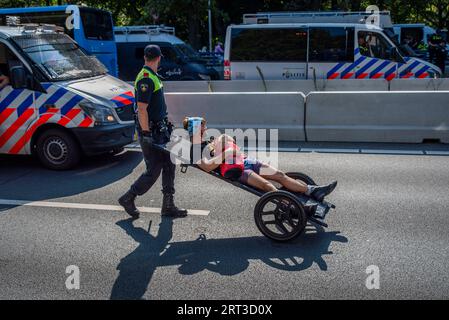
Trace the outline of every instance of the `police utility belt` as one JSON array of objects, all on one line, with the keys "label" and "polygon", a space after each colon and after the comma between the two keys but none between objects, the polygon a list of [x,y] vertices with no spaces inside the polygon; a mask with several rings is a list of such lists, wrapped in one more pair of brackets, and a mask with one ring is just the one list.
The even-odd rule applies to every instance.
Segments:
[{"label": "police utility belt", "polygon": [[[150,121],[150,128],[149,135],[152,139],[153,143],[158,144],[164,144],[170,141],[170,137],[173,130],[173,124],[169,122],[167,118],[164,119],[159,121]],[[139,125],[139,130],[141,135],[143,134],[141,129]]]}]

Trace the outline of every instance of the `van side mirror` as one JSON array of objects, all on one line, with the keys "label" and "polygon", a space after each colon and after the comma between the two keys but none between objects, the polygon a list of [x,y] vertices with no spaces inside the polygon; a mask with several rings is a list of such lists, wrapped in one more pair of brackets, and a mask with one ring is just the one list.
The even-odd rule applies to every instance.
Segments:
[{"label": "van side mirror", "polygon": [[13,89],[27,89],[43,93],[47,93],[46,89],[42,86],[40,82],[19,62],[12,61],[9,67],[9,71],[10,83]]},{"label": "van side mirror", "polygon": [[25,67],[21,65],[17,65],[19,66],[14,66],[10,68],[10,80],[11,86],[15,89],[23,89],[27,88],[27,77]]},{"label": "van side mirror", "polygon": [[404,62],[399,50],[400,49],[396,47],[395,46],[392,50],[391,56],[392,60],[396,62],[400,62],[402,63]]},{"label": "van side mirror", "polygon": [[387,60],[396,61],[396,57],[397,57],[396,53],[396,49],[395,47],[391,47],[387,52]]}]

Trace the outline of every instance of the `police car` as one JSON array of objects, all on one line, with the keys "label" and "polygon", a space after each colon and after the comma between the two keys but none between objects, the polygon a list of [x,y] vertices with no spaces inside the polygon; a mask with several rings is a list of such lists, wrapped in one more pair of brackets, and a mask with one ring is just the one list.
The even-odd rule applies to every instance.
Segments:
[{"label": "police car", "polygon": [[[284,79],[288,80],[299,79],[382,79],[391,80],[397,78],[418,78],[441,77],[441,70],[436,66],[419,58],[403,56],[395,44],[387,35],[382,28],[373,24],[361,23],[318,22],[322,21],[342,21],[347,18],[344,13],[331,13],[327,15],[310,13],[304,14],[283,14],[254,14],[245,16],[243,25],[230,25],[227,30],[225,47],[224,76],[225,80],[251,80],[264,79],[269,80]],[[348,16],[352,19],[363,16],[357,13]],[[301,23],[295,21],[315,21]],[[380,18],[387,18],[386,14]]]},{"label": "police car", "polygon": [[124,146],[133,141],[135,129],[134,120],[134,94],[132,86],[107,74],[106,68],[93,56],[87,56],[69,36],[59,32],[52,26],[24,25],[16,26],[0,27],[0,70],[10,78],[10,85],[0,88],[0,154],[36,154],[42,163],[50,169],[60,170],[72,168],[78,163],[82,154],[91,155],[122,150]]}]

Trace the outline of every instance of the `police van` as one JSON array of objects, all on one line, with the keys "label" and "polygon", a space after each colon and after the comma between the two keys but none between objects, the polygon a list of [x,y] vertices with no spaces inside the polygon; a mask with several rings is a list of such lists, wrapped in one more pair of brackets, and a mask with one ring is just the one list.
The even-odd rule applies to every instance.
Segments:
[{"label": "police van", "polygon": [[[392,27],[394,28],[394,32],[397,37],[398,41],[402,44],[406,43],[414,50],[416,51],[419,57],[423,57],[425,59],[429,58],[427,49],[428,51],[429,40],[432,35],[437,34],[443,33],[438,31],[424,24],[396,24]],[[449,45],[446,46],[449,52]]]},{"label": "police van", "polygon": [[250,21],[256,14],[244,20],[247,24],[229,26],[227,30],[225,47],[224,76],[226,80],[247,80],[264,79],[268,80],[285,79],[377,79],[382,78],[389,80],[396,78],[418,78],[441,77],[441,70],[436,66],[418,58],[403,56],[392,40],[384,33],[383,29],[373,24],[361,23],[321,23],[317,22],[305,23],[279,22],[283,21],[295,21],[297,17],[289,17],[285,19],[270,20],[270,16],[261,21]]},{"label": "police van", "polygon": [[133,141],[135,128],[134,123],[134,95],[132,86],[107,74],[107,69],[95,57],[86,55],[68,35],[57,32],[53,26],[24,25],[12,27],[0,27],[0,69],[2,74],[9,77],[11,84],[0,89],[0,154],[23,155],[35,154],[46,167],[57,170],[69,169],[75,166],[83,154],[90,155],[122,150],[124,146]]},{"label": "police van", "polygon": [[219,76],[218,72],[212,67],[207,66],[207,61],[201,58],[197,52],[190,46],[180,39],[175,36],[175,28],[166,26],[151,25],[145,26],[135,26],[115,27],[114,32],[117,45],[118,54],[119,78],[125,81],[134,81],[136,75],[141,69],[143,64],[144,48],[150,44],[155,44],[160,46],[163,56],[158,73],[166,80],[184,81],[185,80],[217,80]]}]

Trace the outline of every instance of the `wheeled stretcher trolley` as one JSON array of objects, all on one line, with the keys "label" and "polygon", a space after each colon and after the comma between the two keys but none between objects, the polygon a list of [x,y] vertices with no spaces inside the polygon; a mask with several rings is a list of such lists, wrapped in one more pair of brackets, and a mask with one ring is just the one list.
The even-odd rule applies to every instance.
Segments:
[{"label": "wheeled stretcher trolley", "polygon": [[[218,169],[210,172],[206,172],[197,165],[170,151],[172,144],[179,140],[179,136],[178,139],[173,140],[165,147],[160,149],[173,155],[181,162],[181,172],[186,173],[188,168],[192,167],[226,182],[231,184],[236,187],[260,197],[254,209],[254,217],[256,225],[262,234],[275,241],[284,242],[290,241],[298,237],[305,229],[308,222],[324,227],[329,227],[324,221],[326,216],[331,209],[335,209],[335,205],[325,201],[319,202],[312,198],[303,194],[293,193],[281,187],[278,191],[268,192],[264,192],[239,182],[224,178],[220,173]],[[303,173],[297,172],[285,173],[290,177],[294,179],[303,181],[308,185],[316,185],[312,178]]]}]

